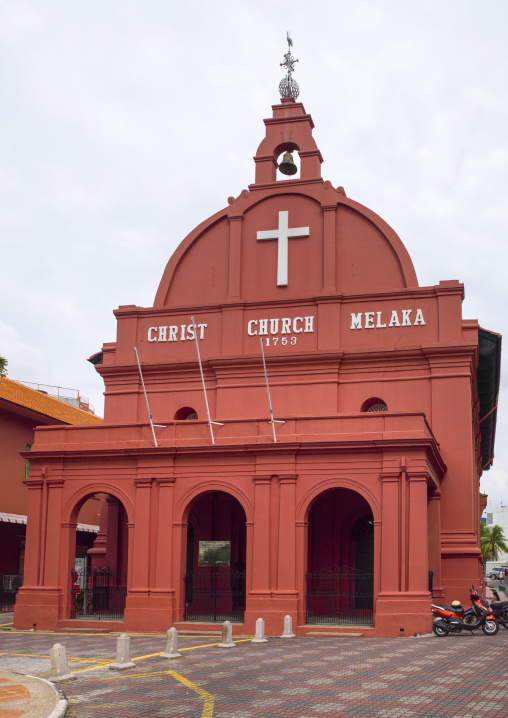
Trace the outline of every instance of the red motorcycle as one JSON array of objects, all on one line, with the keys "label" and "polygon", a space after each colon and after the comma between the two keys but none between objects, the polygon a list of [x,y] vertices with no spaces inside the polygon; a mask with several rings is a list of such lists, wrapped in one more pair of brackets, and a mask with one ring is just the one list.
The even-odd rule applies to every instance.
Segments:
[{"label": "red motorcycle", "polygon": [[473,585],[470,591],[470,597],[474,619],[472,620],[472,614],[465,618],[465,611],[459,601],[453,601],[451,606],[430,604],[434,619],[433,631],[436,636],[441,637],[447,636],[451,632],[459,633],[464,630],[473,631],[481,627],[483,631],[486,635],[495,635],[499,630],[499,624],[489,607],[485,606]]}]

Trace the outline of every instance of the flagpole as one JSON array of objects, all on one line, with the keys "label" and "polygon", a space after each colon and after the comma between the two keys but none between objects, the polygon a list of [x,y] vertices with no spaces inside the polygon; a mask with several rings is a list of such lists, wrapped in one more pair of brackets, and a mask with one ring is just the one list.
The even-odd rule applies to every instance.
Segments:
[{"label": "flagpole", "polygon": [[146,391],[143,377],[141,367],[139,360],[137,349],[138,348],[134,347],[135,354],[137,363],[142,385],[144,395],[148,414],[152,432],[155,447],[158,447],[158,445],[154,429],[154,425],[152,419],[152,414],[151,416],[148,400]]},{"label": "flagpole", "polygon": [[209,427],[211,436],[212,444],[215,445],[215,443],[212,425],[215,424],[223,427],[223,424],[219,422],[212,422],[210,414],[205,382],[204,377],[197,336],[196,326],[193,315],[191,318],[193,327],[197,353],[201,377],[204,395]]},{"label": "flagpole", "polygon": [[275,423],[279,423],[284,424],[284,421],[278,421],[274,419],[268,379],[266,365],[264,349],[263,340],[260,336],[260,341],[264,372],[267,391],[268,400],[270,416],[270,420],[268,423],[272,425],[273,437],[274,442],[277,443],[275,428]]}]

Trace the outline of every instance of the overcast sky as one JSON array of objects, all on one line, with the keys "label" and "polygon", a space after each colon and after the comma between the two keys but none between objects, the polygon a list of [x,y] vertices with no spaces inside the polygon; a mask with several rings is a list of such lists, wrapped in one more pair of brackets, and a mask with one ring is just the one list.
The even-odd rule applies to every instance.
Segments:
[{"label": "overcast sky", "polygon": [[[113,310],[121,304],[151,305],[168,257],[192,228],[223,207],[255,178],[252,157],[264,134],[263,118],[271,116],[271,105],[278,102],[286,28],[292,32],[300,99],[316,124],[314,135],[324,158],[323,176],[384,218],[397,232],[411,254],[421,286],[455,278],[465,283],[464,318],[476,318],[484,328],[507,335],[508,128],[507,53],[508,3],[504,0],[469,1],[345,0],[283,0],[174,2],[165,0],[0,0],[0,354],[9,359],[9,378],[76,388],[103,414],[102,381],[86,358],[116,337]],[[508,502],[508,394],[502,381],[494,467],[483,475],[481,486],[495,505]],[[508,350],[505,346],[502,377],[507,378]]]}]

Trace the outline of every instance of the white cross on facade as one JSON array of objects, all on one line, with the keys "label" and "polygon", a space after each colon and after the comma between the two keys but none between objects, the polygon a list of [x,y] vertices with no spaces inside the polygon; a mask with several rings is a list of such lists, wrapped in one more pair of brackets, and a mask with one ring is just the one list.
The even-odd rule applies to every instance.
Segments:
[{"label": "white cross on facade", "polygon": [[257,232],[257,240],[278,240],[277,280],[277,286],[288,286],[288,238],[304,238],[309,236],[309,227],[289,228],[288,211],[279,211],[279,225],[277,229]]}]

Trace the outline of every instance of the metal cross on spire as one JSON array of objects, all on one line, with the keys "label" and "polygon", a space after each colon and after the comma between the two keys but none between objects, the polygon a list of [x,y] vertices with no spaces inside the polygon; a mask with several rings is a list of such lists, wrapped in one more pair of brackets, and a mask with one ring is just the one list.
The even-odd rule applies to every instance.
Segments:
[{"label": "metal cross on spire", "polygon": [[284,56],[284,62],[279,64],[281,67],[285,67],[287,70],[287,76],[279,83],[279,90],[281,98],[291,98],[296,99],[299,94],[299,87],[296,81],[293,79],[292,74],[294,71],[294,64],[299,61],[293,57],[291,53],[291,47],[294,45],[288,31],[287,33],[288,51]]}]

